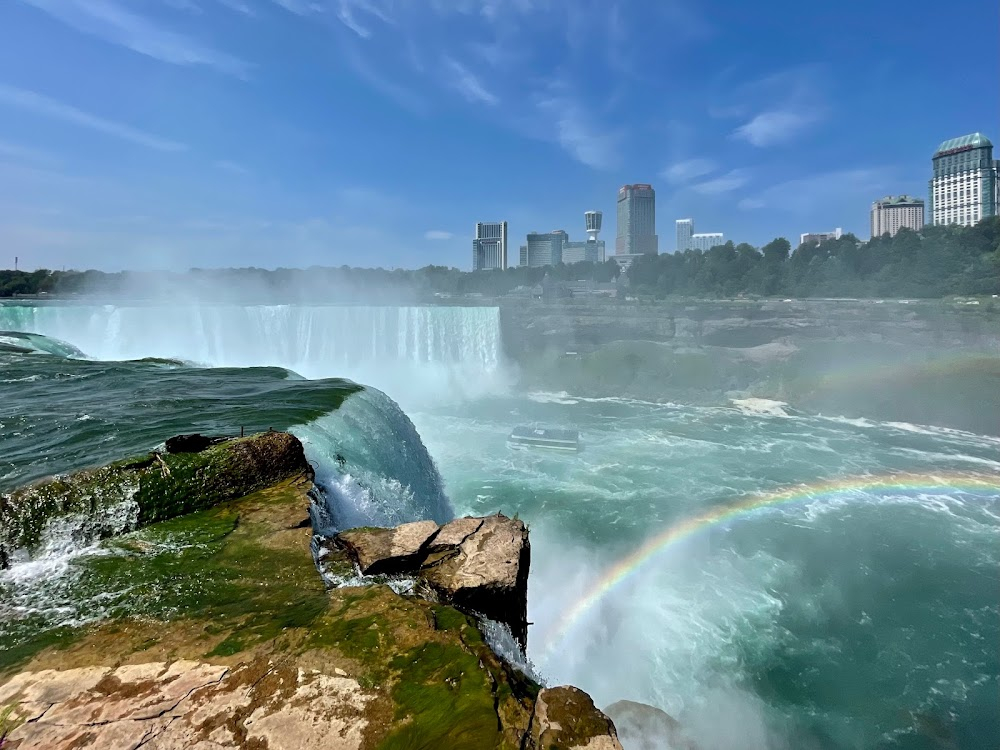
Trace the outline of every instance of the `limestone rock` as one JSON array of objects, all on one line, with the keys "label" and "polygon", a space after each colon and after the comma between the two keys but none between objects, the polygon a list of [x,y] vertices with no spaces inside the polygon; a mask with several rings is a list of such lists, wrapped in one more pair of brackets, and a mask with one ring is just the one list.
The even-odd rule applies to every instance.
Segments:
[{"label": "limestone rock", "polygon": [[[479,526],[465,536],[475,519],[460,519],[446,525],[438,535],[446,540],[462,539],[452,548],[454,553],[426,562],[421,574],[444,601],[467,611],[474,612],[507,625],[522,648],[526,648],[527,632],[527,583],[530,560],[530,546],[527,529],[521,521],[498,515],[485,518]],[[444,544],[435,538],[430,545]]]},{"label": "limestone rock", "polygon": [[3,703],[11,706],[23,722],[7,739],[19,750],[67,750],[84,746],[112,750],[148,747],[163,750],[208,750],[267,747],[271,750],[353,750],[360,747],[367,722],[363,711],[371,698],[355,680],[260,659],[234,668],[193,661],[158,662],[128,665],[114,669],[93,667],[22,673],[0,688]]},{"label": "limestone rock", "polygon": [[429,539],[438,531],[438,525],[432,520],[404,524],[392,529],[361,529],[343,532],[336,538],[358,564],[364,575],[392,575],[413,572],[418,569],[423,559],[424,548]]},{"label": "limestone rock", "polygon": [[618,738],[614,723],[606,715],[596,708],[590,696],[575,687],[562,686],[540,690],[536,700],[530,735],[535,750],[544,750],[555,747],[565,750],[623,750]]},{"label": "limestone rock", "polygon": [[432,521],[405,524],[394,529],[366,528],[342,532],[335,537],[335,543],[357,563],[364,574],[409,574],[424,579],[440,601],[508,625],[522,648],[526,647],[527,629],[527,581],[530,558],[530,547],[527,530],[521,521],[498,515],[485,518],[459,518],[440,528]]},{"label": "limestone rock", "polygon": [[604,709],[604,713],[610,717],[614,723],[621,741],[631,750],[696,750],[696,746],[685,738],[678,722],[668,714],[658,708],[634,701],[621,700]]}]

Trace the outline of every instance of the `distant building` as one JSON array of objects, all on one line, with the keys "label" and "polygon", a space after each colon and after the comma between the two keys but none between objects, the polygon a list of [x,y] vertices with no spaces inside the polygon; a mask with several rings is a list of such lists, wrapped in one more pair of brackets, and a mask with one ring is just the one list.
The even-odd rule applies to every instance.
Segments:
[{"label": "distant building", "polygon": [[707,251],[716,246],[725,244],[724,233],[695,233],[690,236],[689,241],[689,249]]},{"label": "distant building", "polygon": [[508,226],[506,221],[500,222],[482,222],[476,224],[475,237],[473,244],[473,271],[498,269],[505,270],[508,266],[508,259],[507,255],[508,245]]},{"label": "distant building", "polygon": [[676,220],[676,252],[682,252],[691,249],[691,240],[693,233],[693,219],[680,219]]},{"label": "distant building", "polygon": [[588,240],[584,241],[568,241],[563,244],[562,253],[562,263],[569,264],[586,261],[597,263],[601,263],[605,262],[605,242],[602,240]]},{"label": "distant building", "polygon": [[619,190],[617,204],[617,234],[615,248],[616,255],[642,254],[656,255],[658,251],[658,240],[655,227],[655,191],[650,184],[623,185]]},{"label": "distant building", "polygon": [[813,242],[820,244],[825,241],[839,239],[843,236],[843,232],[842,228],[837,228],[831,232],[809,233],[804,233],[800,235],[800,245]]},{"label": "distant building", "polygon": [[970,227],[985,218],[997,215],[998,191],[998,163],[993,160],[993,143],[979,132],[942,142],[932,158],[933,174],[929,187],[931,224],[936,225],[957,224]]},{"label": "distant building", "polygon": [[589,240],[597,242],[599,234],[602,228],[603,213],[600,211],[588,211],[584,213],[586,230]]},{"label": "distant building", "polygon": [[563,262],[563,245],[568,242],[568,235],[563,229],[547,233],[532,232],[527,235],[527,244],[521,247],[521,255],[520,260],[522,266],[535,267],[553,266]]},{"label": "distant building", "polygon": [[887,234],[894,237],[900,229],[906,228],[915,231],[920,231],[924,225],[924,200],[903,195],[898,197],[888,196],[873,202],[871,210],[871,237],[875,238]]}]

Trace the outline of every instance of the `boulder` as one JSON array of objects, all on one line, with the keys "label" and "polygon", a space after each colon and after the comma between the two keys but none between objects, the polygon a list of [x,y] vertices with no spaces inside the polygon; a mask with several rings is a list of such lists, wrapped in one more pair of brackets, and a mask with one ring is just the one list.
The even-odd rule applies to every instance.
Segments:
[{"label": "boulder", "polygon": [[526,648],[527,632],[527,583],[530,560],[530,546],[527,530],[522,521],[498,515],[483,519],[479,526],[466,535],[473,519],[460,519],[444,526],[437,536],[453,542],[447,546],[435,539],[429,543],[444,548],[427,559],[420,573],[443,601],[507,625],[522,648]]},{"label": "boulder", "polygon": [[667,713],[656,707],[633,701],[621,700],[605,708],[604,712],[614,723],[621,741],[631,750],[697,750],[697,746],[685,738],[678,722]]},{"label": "boulder", "polygon": [[424,558],[424,551],[426,544],[439,528],[435,521],[421,521],[404,524],[392,529],[362,529],[343,532],[337,536],[343,547],[357,563],[363,575],[393,575],[411,573],[418,570]]},{"label": "boulder", "polygon": [[199,453],[214,445],[224,442],[228,438],[222,437],[215,437],[207,436],[196,433],[194,434],[186,434],[175,436],[166,440],[165,443],[166,452],[171,454],[184,453]]},{"label": "boulder", "polygon": [[596,708],[590,696],[577,688],[569,686],[542,689],[537,696],[530,734],[532,745],[536,750],[547,750],[554,747],[563,750],[624,750],[618,738],[615,726],[611,719]]},{"label": "boulder", "polygon": [[526,648],[527,630],[527,580],[530,561],[530,547],[527,530],[521,521],[498,515],[485,518],[459,518],[439,528],[432,520],[406,524],[393,529],[365,528],[341,532],[334,537],[334,545],[345,552],[364,574],[411,575],[423,579],[439,601],[507,625],[522,648]]}]

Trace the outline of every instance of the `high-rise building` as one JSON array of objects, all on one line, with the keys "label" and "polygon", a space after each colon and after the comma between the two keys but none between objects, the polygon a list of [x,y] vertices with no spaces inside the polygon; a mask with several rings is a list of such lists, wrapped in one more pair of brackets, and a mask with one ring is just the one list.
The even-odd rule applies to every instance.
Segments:
[{"label": "high-rise building", "polygon": [[476,232],[473,244],[473,271],[498,269],[505,270],[508,266],[507,250],[508,246],[507,241],[508,226],[506,221],[500,222],[481,222],[476,224]]},{"label": "high-rise building", "polygon": [[875,238],[887,234],[894,237],[899,230],[905,228],[918,232],[924,225],[924,200],[903,195],[898,197],[888,196],[873,202],[871,209],[871,237]]},{"label": "high-rise building", "polygon": [[970,227],[985,218],[997,215],[998,191],[998,172],[997,163],[993,161],[993,144],[979,132],[942,142],[932,158],[933,176],[929,183],[930,215],[932,225],[957,224]]},{"label": "high-rise building", "polygon": [[619,189],[617,203],[617,233],[615,249],[616,255],[658,254],[658,240],[655,227],[655,191],[650,184],[633,184],[624,186]]},{"label": "high-rise building", "polygon": [[682,252],[691,249],[691,238],[693,234],[693,219],[689,218],[687,219],[680,219],[676,220],[676,252]]},{"label": "high-rise building", "polygon": [[825,241],[840,239],[843,234],[843,229],[839,227],[831,232],[809,233],[804,233],[800,235],[800,245],[812,242],[819,244]]},{"label": "high-rise building", "polygon": [[690,236],[688,249],[707,251],[714,247],[725,244],[724,233],[695,233]]},{"label": "high-rise building", "polygon": [[563,244],[562,251],[562,262],[567,265],[574,263],[586,261],[597,263],[601,263],[605,262],[605,242],[602,240],[588,240],[584,241],[568,241]]},{"label": "high-rise building", "polygon": [[569,240],[566,232],[561,229],[546,233],[535,232],[527,234],[527,244],[521,247],[521,255],[520,260],[522,266],[536,267],[553,266],[563,262],[563,246]]}]

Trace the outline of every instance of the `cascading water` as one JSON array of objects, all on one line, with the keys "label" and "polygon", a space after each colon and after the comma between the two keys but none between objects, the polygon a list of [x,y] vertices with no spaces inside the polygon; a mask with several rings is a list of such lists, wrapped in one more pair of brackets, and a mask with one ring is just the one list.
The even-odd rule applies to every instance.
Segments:
[{"label": "cascading water", "polygon": [[342,377],[376,387],[403,401],[434,399],[434,395],[479,395],[497,390],[503,379],[499,309],[486,307],[400,307],[259,305],[255,306],[222,305],[140,306],[46,304],[42,305],[0,305],[0,329],[42,334],[69,342],[97,360],[127,360],[148,357],[171,358],[220,367],[279,366],[309,378]]},{"label": "cascading water", "polygon": [[402,523],[430,518],[441,524],[451,520],[454,514],[435,465],[414,426],[398,405],[381,392],[368,388],[348,398],[337,411],[292,430],[302,441],[310,459],[318,468],[316,482],[326,498],[329,519],[336,529],[364,526],[394,526]]}]

